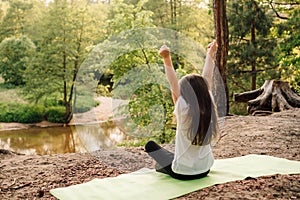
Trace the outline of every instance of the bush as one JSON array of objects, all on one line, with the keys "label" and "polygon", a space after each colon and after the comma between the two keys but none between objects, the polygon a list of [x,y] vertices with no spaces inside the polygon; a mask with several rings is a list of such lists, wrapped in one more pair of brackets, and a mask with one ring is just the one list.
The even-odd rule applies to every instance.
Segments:
[{"label": "bush", "polygon": [[74,106],[74,113],[81,113],[86,112],[99,105],[99,102],[95,101],[93,97],[87,96],[77,96],[75,105]]},{"label": "bush", "polygon": [[63,100],[62,99],[52,98],[48,98],[44,100],[44,106],[46,107],[50,107],[63,106],[64,104]]},{"label": "bush", "polygon": [[6,104],[0,104],[0,121],[3,122],[13,122],[13,115],[11,113],[13,112],[8,108],[10,107]]},{"label": "bush", "polygon": [[26,36],[22,36],[20,37],[15,37],[5,38],[0,44],[0,72],[5,82],[16,86],[20,85],[24,85],[23,73],[30,64],[31,61],[35,52],[36,47],[35,46],[31,39]]},{"label": "bush", "polygon": [[16,111],[15,116],[16,117],[15,121],[17,121],[20,123],[34,123],[39,122],[43,120],[43,108],[40,106],[23,105]]},{"label": "bush", "polygon": [[230,113],[236,115],[248,115],[247,109],[247,105],[246,103],[230,102]]},{"label": "bush", "polygon": [[36,105],[32,105],[15,103],[12,103],[8,104],[0,104],[0,121],[3,122],[10,122],[29,123],[34,123],[39,122],[43,120],[43,108],[40,106]]},{"label": "bush", "polygon": [[65,107],[59,106],[55,106],[47,108],[45,115],[45,116],[47,120],[47,121],[55,123],[63,123],[65,122],[64,117],[66,112]]},{"label": "bush", "polygon": [[98,96],[104,96],[111,97],[112,95],[112,94],[110,90],[111,90],[111,86],[109,85],[105,85],[99,84],[97,87],[96,92]]}]

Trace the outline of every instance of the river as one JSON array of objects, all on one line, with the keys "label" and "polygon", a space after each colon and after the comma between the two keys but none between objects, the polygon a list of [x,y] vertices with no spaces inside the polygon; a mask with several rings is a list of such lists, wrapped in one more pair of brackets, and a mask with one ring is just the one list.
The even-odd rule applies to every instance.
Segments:
[{"label": "river", "polygon": [[123,141],[125,138],[125,134],[114,124],[108,124],[104,123],[101,125],[98,124],[94,125],[82,125],[62,127],[34,128],[24,129],[18,130],[0,131],[0,149],[5,149],[28,155],[47,155],[52,154],[75,153],[81,153],[112,148]]}]

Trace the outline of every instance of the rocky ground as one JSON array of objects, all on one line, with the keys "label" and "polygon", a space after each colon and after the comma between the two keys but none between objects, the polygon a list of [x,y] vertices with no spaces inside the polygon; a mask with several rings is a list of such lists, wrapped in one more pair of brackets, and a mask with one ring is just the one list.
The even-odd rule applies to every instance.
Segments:
[{"label": "rocky ground", "polygon": [[[144,167],[152,168],[154,163],[147,155],[142,147],[128,148],[121,147],[110,150],[81,154],[70,154],[41,156],[33,155],[21,155],[5,150],[0,150],[0,199],[56,199],[48,193],[51,188],[61,187],[86,182],[95,178],[101,178],[117,176],[117,175],[134,171]],[[300,161],[300,109],[297,109],[274,114],[269,116],[231,116],[226,118],[226,123],[222,131],[222,138],[214,150],[215,159],[227,158],[251,154],[259,154],[268,155]],[[246,180],[231,182],[214,186],[182,196],[176,199],[300,199],[300,174],[295,175],[277,175],[255,178],[250,178]],[[174,150],[174,145],[165,145],[170,150]]]}]

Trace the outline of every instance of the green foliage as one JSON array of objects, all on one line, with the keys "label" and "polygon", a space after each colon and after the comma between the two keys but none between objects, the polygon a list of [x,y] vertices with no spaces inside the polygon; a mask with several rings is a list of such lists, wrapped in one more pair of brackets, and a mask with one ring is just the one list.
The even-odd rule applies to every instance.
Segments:
[{"label": "green foliage", "polygon": [[99,105],[99,102],[95,101],[93,97],[92,96],[84,95],[77,95],[76,98],[76,102],[73,109],[74,113],[81,113],[86,112],[90,110],[94,107]]},{"label": "green foliage", "polygon": [[111,96],[111,91],[110,93],[111,87],[110,85],[105,85],[99,84],[97,87],[97,92],[96,90],[97,95],[102,96],[109,96],[107,97]]},{"label": "green foliage", "polygon": [[149,138],[142,138],[138,139],[126,140],[122,142],[119,144],[118,145],[118,146],[125,147],[144,147],[146,143],[151,139]]},{"label": "green foliage", "polygon": [[[139,88],[133,93],[129,103],[129,107],[131,118],[134,123],[142,127],[148,127],[151,132],[154,136],[156,131],[158,136],[163,130],[164,125],[166,120],[172,121],[169,117],[170,113],[172,113],[172,109],[173,107],[168,104],[167,100],[171,102],[170,96],[168,90],[164,89],[161,85],[155,84],[148,84],[143,87]],[[165,114],[169,116],[166,118]]]},{"label": "green foliage", "polygon": [[113,35],[127,30],[148,27],[154,27],[152,18],[153,12],[152,12],[143,8],[147,0],[138,1],[137,3],[125,3],[124,0],[115,0],[117,1],[112,1],[111,4],[109,15],[109,19],[107,20],[109,35]]},{"label": "green foliage", "polygon": [[[153,23],[156,27],[161,27],[175,30],[185,34],[193,39],[198,42],[205,47],[213,38],[214,32],[213,34],[214,28],[213,17],[210,13],[210,9],[205,8],[204,4],[208,7],[205,1],[188,1],[188,2],[180,0],[176,1],[152,0],[146,2],[144,8],[145,8],[153,13],[152,15]],[[204,5],[202,7],[198,5]]]},{"label": "green foliage", "polygon": [[236,115],[248,115],[247,108],[247,104],[243,103],[231,102],[230,105],[230,113]]},{"label": "green foliage", "polygon": [[22,36],[18,38],[13,37],[4,39],[0,44],[0,72],[6,84],[11,84],[16,86],[24,84],[23,74],[28,66],[29,66],[35,51],[35,46],[29,38],[25,36]]},{"label": "green foliage", "polygon": [[157,140],[163,143],[171,140],[171,134],[166,124],[172,124],[173,115],[172,113],[174,108],[168,84],[165,78],[165,74],[160,71],[157,65],[140,65],[123,74],[115,84],[113,92],[113,97],[117,99],[125,99],[129,101],[128,105],[119,109],[119,116],[128,115],[130,116],[130,120],[126,123],[129,129],[128,134],[132,135],[136,138],[149,138],[153,137],[159,139]]},{"label": "green foliage", "polygon": [[25,78],[26,84],[24,88],[24,92],[29,100],[36,102],[40,101],[47,96],[53,96],[59,93],[62,98],[66,113],[67,119],[71,119],[71,114],[73,98],[73,93],[75,85],[75,80],[81,64],[89,52],[90,48],[99,37],[98,22],[90,13],[93,12],[92,4],[88,4],[84,1],[72,1],[58,0],[56,1],[50,2],[42,16],[43,20],[40,21],[37,29],[41,31],[37,45],[38,51],[32,64],[25,72]]},{"label": "green foliage", "polygon": [[270,27],[272,26],[272,18],[269,17],[266,12],[266,7],[265,7],[254,0],[243,0],[241,1],[232,1],[228,4],[229,10],[228,15],[228,19],[230,26],[230,32],[235,34],[232,35],[234,36],[238,36],[242,39],[248,36],[251,31],[252,27],[253,26],[254,26],[256,31],[261,35],[265,37],[266,36],[268,35]]},{"label": "green foliage", "polygon": [[112,82],[113,72],[108,69],[102,74],[98,74],[99,71],[96,72],[95,76],[98,77],[99,81],[98,83],[96,92],[98,96],[111,96],[112,84],[113,84]]},{"label": "green foliage", "polygon": [[2,18],[4,14],[3,15],[2,4],[0,4],[0,21],[2,21]]},{"label": "green foliage", "polygon": [[[198,7],[200,1],[128,0],[115,0],[108,3],[88,2],[81,0],[75,1],[58,0],[47,2],[32,0],[14,0],[0,4],[0,39],[1,45],[10,41],[9,48],[0,47],[0,71],[6,83],[0,87],[0,102],[7,102],[8,96],[21,103],[27,103],[18,96],[19,87],[13,86],[26,83],[23,92],[31,101],[40,103],[46,107],[53,107],[55,111],[49,111],[53,117],[53,121],[61,121],[62,112],[68,110],[61,108],[72,102],[76,103],[73,112],[86,112],[96,105],[93,94],[97,92],[102,95],[122,98],[130,102],[125,110],[129,113],[131,126],[133,131],[139,126],[140,132],[133,132],[138,137],[153,138],[162,142],[171,141],[175,132],[170,127],[173,117],[172,112],[174,107],[164,75],[161,60],[157,55],[157,45],[166,44],[175,46],[182,40],[163,40],[148,32],[129,32],[137,29],[152,27],[161,27],[176,30],[197,41],[204,46],[213,38],[213,17],[209,10]],[[288,6],[276,6],[277,11],[283,16],[287,16],[289,20],[277,20],[274,13],[263,1],[245,0],[241,1],[227,1],[230,37],[230,45],[227,69],[227,74],[230,96],[235,92],[251,90],[251,75],[256,74],[257,86],[261,86],[266,79],[280,78],[289,82],[296,91],[300,93],[299,44],[299,6],[287,9]],[[106,72],[92,70],[87,72],[85,78],[90,80],[88,88],[76,88],[76,98],[72,99],[75,81],[81,65],[89,53],[99,43],[108,44],[106,48],[101,47],[105,57],[93,57],[94,64],[101,63],[101,67],[108,70],[112,74],[113,88],[106,85],[101,85],[96,89],[97,81],[94,74]],[[193,72],[195,63],[187,63],[180,53],[173,56],[173,62],[177,72],[181,76],[187,73]],[[24,112],[34,108],[21,105],[17,110],[10,110],[2,105],[7,114],[1,116],[15,120],[13,112],[23,113],[18,115],[20,119],[28,117]],[[245,114],[246,104],[231,103],[231,112],[235,114]],[[122,34],[122,41],[114,41],[114,35]],[[255,30],[255,41],[251,37],[251,30]],[[188,47],[182,47],[181,51],[186,52]],[[108,56],[107,63],[100,62]],[[160,66],[154,66],[150,63],[160,63]],[[116,90],[114,94],[110,94],[110,90]],[[251,69],[254,62],[256,69]],[[20,38],[24,40],[17,43]],[[106,38],[111,38],[109,43]],[[194,55],[199,58],[199,53]]]},{"label": "green foliage", "polygon": [[46,109],[45,116],[46,120],[50,122],[57,123],[61,123],[65,122],[65,119],[64,119],[66,111],[65,112],[65,107],[59,106],[53,106],[55,107],[50,107]]},{"label": "green foliage", "polygon": [[277,30],[278,35],[282,38],[278,47],[278,59],[279,67],[278,67],[280,74],[281,79],[289,82],[293,89],[300,94],[300,22],[300,8],[298,7],[292,14],[287,21],[278,25]]},{"label": "green foliage", "polygon": [[[293,89],[299,92],[300,73],[299,62],[299,14],[299,6],[293,6],[293,2],[280,1],[276,4],[273,2],[274,9],[269,7],[259,1],[250,0],[252,1],[231,1],[227,3],[230,38],[230,45],[227,69],[228,73],[227,78],[229,86],[230,98],[235,93],[247,91],[251,90],[252,75],[256,74],[257,86],[261,87],[265,80],[274,79],[281,79],[289,82]],[[230,108],[231,112],[235,114],[243,114],[246,109],[246,104],[231,103]],[[251,26],[256,28],[254,30],[255,38],[253,38],[253,31],[251,34]],[[252,70],[252,63],[255,63],[256,70]],[[285,6],[279,4],[283,2]]]},{"label": "green foliage", "polygon": [[0,106],[0,121],[3,122],[10,122],[29,123],[34,123],[39,122],[43,120],[43,109],[41,106],[24,104],[15,103],[11,103],[7,104],[1,103]]},{"label": "green foliage", "polygon": [[9,1],[9,7],[7,10],[6,14],[3,18],[2,22],[0,24],[0,41],[1,41],[6,38],[11,37],[19,37],[22,35],[26,35],[27,22],[27,18],[31,16],[27,15],[30,10],[32,9],[33,5],[34,4],[25,1],[17,0],[12,0],[14,1]]},{"label": "green foliage", "polygon": [[[205,8],[198,7],[197,2],[197,1],[190,2],[194,5],[193,6],[187,5],[185,5],[184,1],[174,1],[174,3],[177,2],[180,9],[177,10],[177,24],[175,28],[175,30],[177,30],[185,34],[201,44],[204,48],[214,39],[214,28],[213,15],[209,14],[209,10]],[[181,3],[182,5],[179,4]]]},{"label": "green foliage", "polygon": [[14,86],[10,84],[7,84],[1,83],[4,80],[1,80],[1,76],[0,75],[0,103],[9,103],[11,102],[24,104],[28,103],[20,94],[21,88],[19,87]]},{"label": "green foliage", "polygon": [[[151,63],[156,63],[161,62],[161,58],[157,54],[157,46],[153,50],[154,44],[161,44],[168,43],[178,51],[184,51],[186,46],[176,41],[181,41],[179,36],[170,31],[162,31],[159,35],[152,31],[147,31],[139,28],[150,27],[155,27],[160,19],[157,19],[158,15],[167,17],[161,20],[165,21],[164,27],[171,27],[178,30],[179,24],[175,28],[168,18],[168,10],[164,10],[169,4],[165,2],[135,1],[124,2],[124,1],[112,2],[113,6],[109,14],[108,26],[110,31],[110,35],[122,32],[120,35],[121,41],[114,37],[106,44],[111,48],[104,55],[108,56],[113,52],[112,61],[109,68],[113,75],[112,81],[114,82],[113,88],[113,98],[127,100],[129,105],[124,106],[120,106],[118,115],[121,117],[125,115],[130,118],[126,123],[130,131],[128,132],[138,138],[151,137],[156,139],[161,142],[169,142],[174,136],[175,132],[168,127],[167,125],[172,123],[174,106],[172,101],[168,84],[162,67]],[[178,55],[174,54],[174,60],[175,68],[183,74],[187,71],[192,72],[194,68],[182,58]],[[188,15],[187,8],[182,3],[182,8],[185,7],[185,14],[180,16],[184,20]],[[193,20],[194,24],[185,26],[182,30],[188,27],[193,28],[197,20]],[[198,14],[198,9],[190,9],[190,11]],[[198,30],[198,38],[206,38],[201,35]],[[175,43],[171,42],[172,37],[176,38]],[[161,10],[165,13],[158,13],[157,10]],[[210,20],[203,19],[206,23]],[[183,48],[177,48],[180,44]],[[131,31],[124,32],[126,29]],[[187,38],[186,34],[183,37]]]},{"label": "green foliage", "polygon": [[174,142],[175,134],[176,134],[176,130],[170,129],[166,129],[166,132],[162,134],[158,135],[148,136],[140,137],[136,137],[133,139],[129,139],[124,141],[119,144],[118,145],[118,146],[127,147],[144,147],[146,143],[150,140],[152,140],[156,141],[161,144],[166,144]]},{"label": "green foliage", "polygon": [[268,8],[263,4],[261,4],[254,0],[249,1],[232,1],[227,4],[228,12],[227,10],[228,17],[230,41],[227,68],[227,80],[230,94],[251,90],[256,88],[268,78],[273,79],[278,77],[276,73],[276,67],[274,49],[276,46],[275,38],[270,34],[270,30],[273,25],[273,19],[268,12]]},{"label": "green foliage", "polygon": [[46,98],[44,101],[43,105],[46,107],[59,106],[63,106],[64,104],[63,100],[61,99],[56,98],[52,97],[53,98]]},{"label": "green foliage", "polygon": [[18,122],[25,123],[31,123],[40,122],[43,118],[43,108],[40,106],[21,106],[17,112],[14,114],[18,115],[16,116],[16,120],[18,120]]},{"label": "green foliage", "polygon": [[[153,67],[150,63],[155,63],[157,60],[157,50],[148,49],[149,43],[159,40],[147,32],[141,33],[138,29],[146,27],[154,27],[152,18],[153,12],[144,9],[146,1],[140,1],[136,3],[126,3],[122,1],[113,2],[114,6],[112,6],[109,14],[112,18],[107,21],[111,35],[122,32],[125,30],[138,30],[123,34],[122,40],[128,43],[124,45],[132,44],[138,48],[130,46],[126,52],[125,47],[117,43],[117,48],[122,48],[125,53],[113,61],[109,68],[113,75],[112,81],[114,82],[113,89],[113,98],[129,100],[128,107],[119,109],[119,114],[122,115],[129,111],[130,119],[127,125],[131,129],[130,133],[139,138],[146,137],[150,137],[154,135],[162,135],[164,131],[164,123],[170,120],[169,116],[172,111],[165,100],[170,100],[170,95],[167,89],[163,88],[163,83],[165,83],[164,74],[162,74],[157,66]],[[146,38],[153,38],[152,42],[146,39]]]}]

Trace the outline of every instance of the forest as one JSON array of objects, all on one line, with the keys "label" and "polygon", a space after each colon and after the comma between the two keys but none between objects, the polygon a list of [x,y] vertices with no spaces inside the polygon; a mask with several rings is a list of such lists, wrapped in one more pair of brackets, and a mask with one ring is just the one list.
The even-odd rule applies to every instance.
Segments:
[{"label": "forest", "polygon": [[[0,199],[105,199],[149,199],[300,199],[300,156],[299,152],[300,128],[300,0],[60,0],[0,0]],[[160,165],[146,149],[150,140],[159,143],[163,151],[176,155],[182,142],[179,138],[181,129],[177,125],[174,107],[162,57],[157,52],[164,43],[169,47],[177,78],[193,73],[202,73],[208,46],[214,39],[218,45],[211,60],[214,64],[212,94],[209,99],[215,101],[217,109],[207,109],[211,119],[211,111],[220,116],[214,125],[219,128],[219,137],[216,143],[195,146],[192,141],[179,157],[190,169],[194,160],[201,164],[211,163],[204,177],[191,180],[177,180],[165,174],[161,169],[155,170]],[[196,148],[200,150],[186,157],[181,156]],[[276,106],[266,110],[265,104]],[[211,132],[206,122],[207,136]]]},{"label": "forest", "polygon": [[[1,0],[0,9],[0,60],[1,92],[4,96],[9,89],[15,91],[22,101],[0,101],[0,121],[30,123],[44,120],[69,123],[74,113],[85,112],[98,104],[93,100],[94,95],[107,96],[128,100],[131,119],[135,124],[144,127],[160,127],[157,135],[164,135],[171,130],[173,107],[170,92],[165,84],[165,77],[161,75],[161,60],[157,53],[160,44],[169,44],[175,50],[173,60],[176,71],[179,77],[192,72],[201,72],[201,66],[205,56],[205,49],[208,43],[217,37],[220,41],[218,66],[223,79],[227,96],[227,114],[247,114],[246,104],[234,102],[233,94],[257,89],[267,80],[279,80],[288,82],[294,92],[300,94],[300,2],[283,0],[245,0],[241,1],[175,0],[166,1],[162,0],[74,0]],[[164,121],[163,125],[156,125],[154,121]],[[222,15],[217,15],[221,8]]]}]

